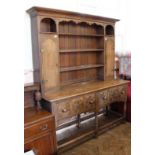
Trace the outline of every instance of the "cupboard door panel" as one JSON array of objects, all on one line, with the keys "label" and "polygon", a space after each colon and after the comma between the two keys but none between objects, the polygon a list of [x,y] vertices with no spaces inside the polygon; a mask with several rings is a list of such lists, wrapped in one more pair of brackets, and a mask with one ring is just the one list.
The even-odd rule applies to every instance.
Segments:
[{"label": "cupboard door panel", "polygon": [[41,74],[42,84],[42,88],[44,92],[49,89],[51,88],[58,87],[59,85],[59,64],[58,41],[58,37],[55,35],[51,35],[49,36],[44,37],[46,36],[41,37]]},{"label": "cupboard door panel", "polygon": [[33,150],[36,155],[53,155],[55,154],[55,150],[53,141],[51,135],[47,134],[49,135],[47,135],[36,140],[32,142],[28,143],[24,145],[24,152],[26,152],[30,150]]},{"label": "cupboard door panel", "polygon": [[105,80],[109,80],[114,79],[114,59],[115,55],[114,48],[114,38],[112,37],[107,37],[105,41]]},{"label": "cupboard door panel", "polygon": [[37,155],[52,155],[54,152],[54,148],[52,146],[54,145],[50,143],[52,142],[51,137],[52,136],[48,135],[46,136],[42,137],[42,138],[35,141],[33,143],[35,149],[34,149]]}]

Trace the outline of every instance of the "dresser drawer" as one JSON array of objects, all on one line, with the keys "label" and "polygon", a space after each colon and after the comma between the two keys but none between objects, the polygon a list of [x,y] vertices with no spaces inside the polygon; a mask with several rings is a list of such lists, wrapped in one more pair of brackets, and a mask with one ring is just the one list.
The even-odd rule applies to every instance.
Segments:
[{"label": "dresser drawer", "polygon": [[124,102],[126,98],[127,94],[127,86],[125,85],[121,85],[123,86],[118,86],[110,89],[109,92],[109,101],[112,102],[117,102],[121,101]]},{"label": "dresser drawer", "polygon": [[119,91],[118,101],[125,101],[127,98],[127,85],[121,85],[123,86],[119,86],[118,90],[119,88]]},{"label": "dresser drawer", "polygon": [[83,96],[78,96],[80,97],[73,98],[71,101],[71,107],[73,108],[71,108],[73,115],[76,115],[84,112],[84,110],[85,106],[84,108],[85,101]]},{"label": "dresser drawer", "polygon": [[56,108],[56,115],[55,113],[57,120],[58,120],[74,116],[78,114],[79,114],[85,110],[83,110],[84,108],[84,99],[81,95],[81,97],[77,97],[73,98],[63,101],[58,102],[55,104]]},{"label": "dresser drawer", "polygon": [[88,94],[84,96],[84,110],[83,108],[84,111],[82,112],[86,112],[97,111],[95,110],[96,108],[96,97],[95,93],[91,93],[93,94]]},{"label": "dresser drawer", "polygon": [[58,120],[70,117],[71,116],[72,116],[71,104],[70,100],[65,100],[67,101],[63,101],[57,102],[55,106],[56,106],[56,113],[55,113],[57,120]]},{"label": "dresser drawer", "polygon": [[49,120],[36,123],[34,124],[36,125],[31,125],[27,127],[25,127],[24,132],[24,138],[26,138],[33,137],[46,132],[50,132],[49,131],[54,129],[53,125],[52,127],[52,122],[50,118]]},{"label": "dresser drawer", "polygon": [[101,108],[105,106],[109,103],[109,94],[108,90],[105,90],[101,91],[97,93],[99,105],[99,108]]}]

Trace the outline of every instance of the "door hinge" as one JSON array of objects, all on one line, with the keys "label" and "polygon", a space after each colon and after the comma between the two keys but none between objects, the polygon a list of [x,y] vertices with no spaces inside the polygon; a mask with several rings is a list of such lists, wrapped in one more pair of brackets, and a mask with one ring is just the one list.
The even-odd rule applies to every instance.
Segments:
[{"label": "door hinge", "polygon": [[49,80],[42,80],[43,81],[41,81],[43,85],[45,83]]}]

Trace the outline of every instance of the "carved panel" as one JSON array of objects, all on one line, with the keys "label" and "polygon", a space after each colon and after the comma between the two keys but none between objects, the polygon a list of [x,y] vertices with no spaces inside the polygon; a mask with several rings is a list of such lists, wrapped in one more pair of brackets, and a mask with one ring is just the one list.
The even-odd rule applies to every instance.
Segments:
[{"label": "carved panel", "polygon": [[89,25],[95,25],[93,24],[99,25],[103,27],[104,25],[104,24],[97,22],[85,21],[72,19],[64,18],[62,19],[61,20],[60,18],[59,23],[64,22],[73,22],[77,24],[84,23],[85,23]]},{"label": "carved panel", "polygon": [[99,108],[101,108],[107,105],[108,103],[109,105],[109,94],[108,90],[104,90],[97,93],[97,95],[99,104]]},{"label": "carved panel", "polygon": [[60,102],[56,104],[56,110],[57,108],[56,113],[56,115],[55,113],[57,120],[62,119],[69,117],[73,116],[72,115],[71,106],[71,104],[69,100],[61,102]]},{"label": "carved panel", "polygon": [[109,99],[111,103],[113,102],[117,102],[122,101],[123,103],[126,99],[127,92],[127,88],[125,84],[124,86],[120,86],[112,88],[109,90]]},{"label": "carved panel", "polygon": [[41,84],[42,92],[46,92],[48,90],[52,88],[55,88],[59,86],[59,62],[58,45],[58,37],[55,35],[42,35],[40,39],[42,43],[41,44],[41,50],[40,54],[41,60],[41,76],[42,82]]},{"label": "carved panel", "polygon": [[79,114],[83,112],[84,110],[84,106],[85,102],[84,104],[84,98],[82,97],[78,97],[76,98],[71,101],[72,103],[72,110],[75,114]]},{"label": "carved panel", "polygon": [[85,100],[84,111],[86,112],[95,111],[96,105],[96,97],[94,93],[90,94],[88,94],[84,96]]}]

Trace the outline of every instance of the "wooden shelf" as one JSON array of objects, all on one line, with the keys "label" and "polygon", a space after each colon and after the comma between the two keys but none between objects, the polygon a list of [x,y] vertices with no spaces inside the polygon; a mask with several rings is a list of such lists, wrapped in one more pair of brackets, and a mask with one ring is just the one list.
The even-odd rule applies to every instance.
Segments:
[{"label": "wooden shelf", "polygon": [[66,33],[59,33],[59,35],[63,35],[74,36],[78,36],[91,37],[103,37],[105,35],[101,34],[80,34]]},{"label": "wooden shelf", "polygon": [[40,34],[58,34],[55,32],[40,32]]},{"label": "wooden shelf", "polygon": [[85,65],[70,67],[64,67],[60,68],[60,72],[64,72],[77,70],[88,69],[100,67],[103,67],[105,65],[101,64],[96,64],[94,65]]},{"label": "wooden shelf", "polygon": [[103,49],[62,49],[61,48],[60,53],[69,52],[97,52],[95,51],[99,52],[105,50]]},{"label": "wooden shelf", "polygon": [[106,37],[114,37],[114,35],[106,35]]}]

